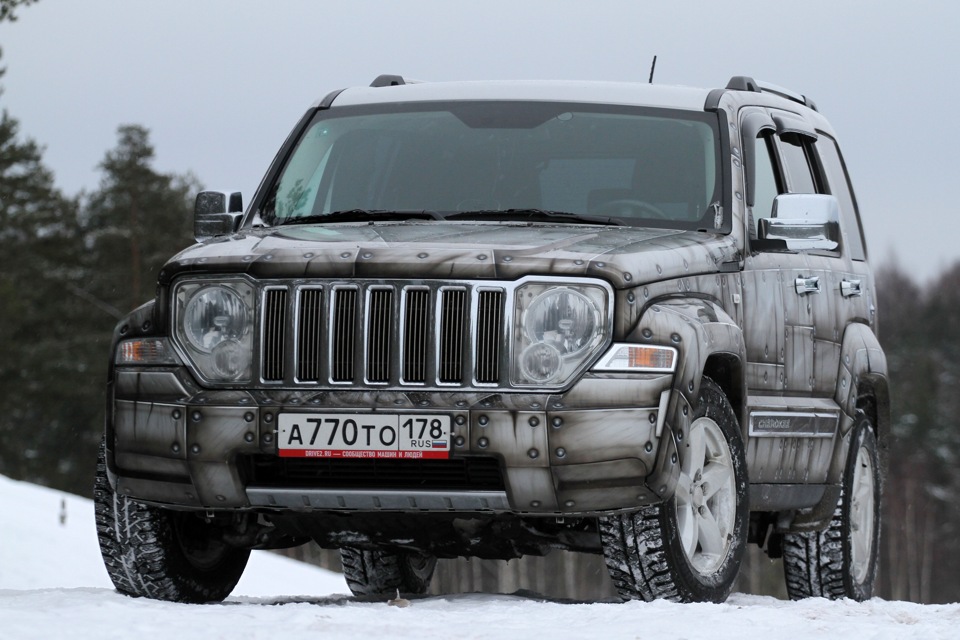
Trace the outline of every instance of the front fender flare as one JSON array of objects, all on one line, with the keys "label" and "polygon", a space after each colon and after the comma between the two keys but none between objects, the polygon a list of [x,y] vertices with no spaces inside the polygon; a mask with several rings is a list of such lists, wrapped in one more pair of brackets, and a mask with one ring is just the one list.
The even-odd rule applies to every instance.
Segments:
[{"label": "front fender flare", "polygon": [[[679,298],[660,301],[649,305],[627,337],[628,342],[654,344],[666,344],[676,348],[679,355],[665,422],[670,431],[661,442],[661,449],[665,442],[673,442],[676,452],[676,441],[688,437],[692,414],[703,376],[724,370],[723,379],[715,380],[724,390],[740,422],[741,433],[745,444],[747,437],[743,415],[744,380],[742,363],[746,360],[745,347],[741,328],[731,316],[715,301],[697,298]],[[655,472],[647,480],[648,486],[659,495],[662,487],[675,487],[679,466],[675,464],[663,464],[666,459],[662,458]]]},{"label": "front fender flare", "polygon": [[119,321],[115,327],[111,338],[110,355],[106,385],[104,423],[105,463],[108,481],[111,487],[115,490],[117,486],[117,477],[114,456],[114,406],[115,360],[117,348],[121,340],[135,337],[152,335],[158,326],[155,300],[150,300],[132,311]]}]

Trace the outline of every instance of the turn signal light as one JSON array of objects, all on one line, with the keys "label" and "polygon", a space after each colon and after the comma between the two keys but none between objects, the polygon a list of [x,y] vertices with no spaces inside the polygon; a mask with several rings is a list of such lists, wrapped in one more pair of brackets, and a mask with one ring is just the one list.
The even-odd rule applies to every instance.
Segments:
[{"label": "turn signal light", "polygon": [[607,352],[594,367],[594,370],[609,371],[673,372],[676,368],[677,356],[677,350],[671,347],[627,344],[613,344]]},{"label": "turn signal light", "polygon": [[126,340],[118,344],[115,360],[117,365],[165,365],[178,363],[176,357],[165,340],[154,338]]}]

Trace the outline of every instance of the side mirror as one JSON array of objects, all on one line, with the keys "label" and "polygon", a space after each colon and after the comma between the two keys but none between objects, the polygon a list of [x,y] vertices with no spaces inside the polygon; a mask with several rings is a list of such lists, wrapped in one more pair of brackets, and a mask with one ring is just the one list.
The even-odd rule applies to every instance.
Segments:
[{"label": "side mirror", "polygon": [[835,196],[822,194],[780,194],[774,201],[772,217],[760,219],[758,233],[760,249],[784,249],[792,251],[817,250],[836,251],[840,245],[839,204]]},{"label": "side mirror", "polygon": [[194,234],[197,241],[202,242],[211,238],[236,232],[238,228],[243,215],[242,196],[240,192],[202,191],[196,196],[194,218]]}]

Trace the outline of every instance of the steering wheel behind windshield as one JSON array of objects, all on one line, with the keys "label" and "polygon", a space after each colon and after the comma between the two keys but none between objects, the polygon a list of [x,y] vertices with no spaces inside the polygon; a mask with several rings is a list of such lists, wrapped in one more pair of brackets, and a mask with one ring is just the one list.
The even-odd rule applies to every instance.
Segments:
[{"label": "steering wheel behind windshield", "polygon": [[665,212],[651,203],[637,199],[629,198],[623,198],[606,202],[601,205],[592,213],[597,214],[615,217],[629,217],[652,218],[666,220],[670,219]]}]

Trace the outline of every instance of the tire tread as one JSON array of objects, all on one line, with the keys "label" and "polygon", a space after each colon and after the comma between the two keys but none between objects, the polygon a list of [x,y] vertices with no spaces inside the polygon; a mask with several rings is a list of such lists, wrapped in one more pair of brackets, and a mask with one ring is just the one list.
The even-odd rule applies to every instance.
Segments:
[{"label": "tire tread", "polygon": [[849,488],[847,484],[852,481],[852,471],[849,459],[844,475],[840,498],[827,527],[822,531],[784,533],[783,538],[783,565],[788,596],[794,600],[816,597],[821,597],[835,600],[845,598],[864,600],[872,596],[879,548],[879,490],[883,475],[879,472],[876,446],[871,423],[864,413],[859,413],[849,457],[853,461],[863,443],[867,443],[873,453],[875,480],[877,487],[877,502],[874,507],[875,535],[872,546],[873,556],[871,569],[863,584],[856,584],[848,566],[845,515]]},{"label": "tire tread", "polygon": [[413,551],[393,552],[379,549],[370,550],[346,547],[341,549],[341,560],[344,576],[348,586],[355,596],[364,597],[392,596],[398,593],[417,595],[422,595],[428,590],[436,564],[435,557]]},{"label": "tire tread", "polygon": [[98,539],[105,568],[117,591],[126,595],[166,601],[200,603],[221,601],[228,596],[238,582],[249,555],[249,550],[232,550],[214,571],[194,570],[182,556],[167,512],[116,494],[110,486],[106,471],[105,447],[102,443],[97,463],[94,491],[95,519]]},{"label": "tire tread", "polygon": [[[721,601],[728,595],[739,568],[744,548],[743,530],[747,520],[745,463],[741,444],[740,451],[733,452],[734,464],[740,470],[738,485],[740,505],[738,509],[738,534],[721,578],[711,585],[699,584],[697,578],[683,577],[685,571],[689,574],[692,570],[679,568],[679,563],[686,563],[686,559],[678,557],[675,548],[672,552],[666,524],[668,504],[664,503],[644,507],[636,511],[599,518],[598,525],[603,551],[608,571],[622,600],[639,600],[650,601],[660,599],[678,602]],[[738,421],[721,388],[705,375],[701,382],[700,398],[704,415],[709,414],[719,424],[724,424],[736,434],[732,437],[739,443]]]}]

